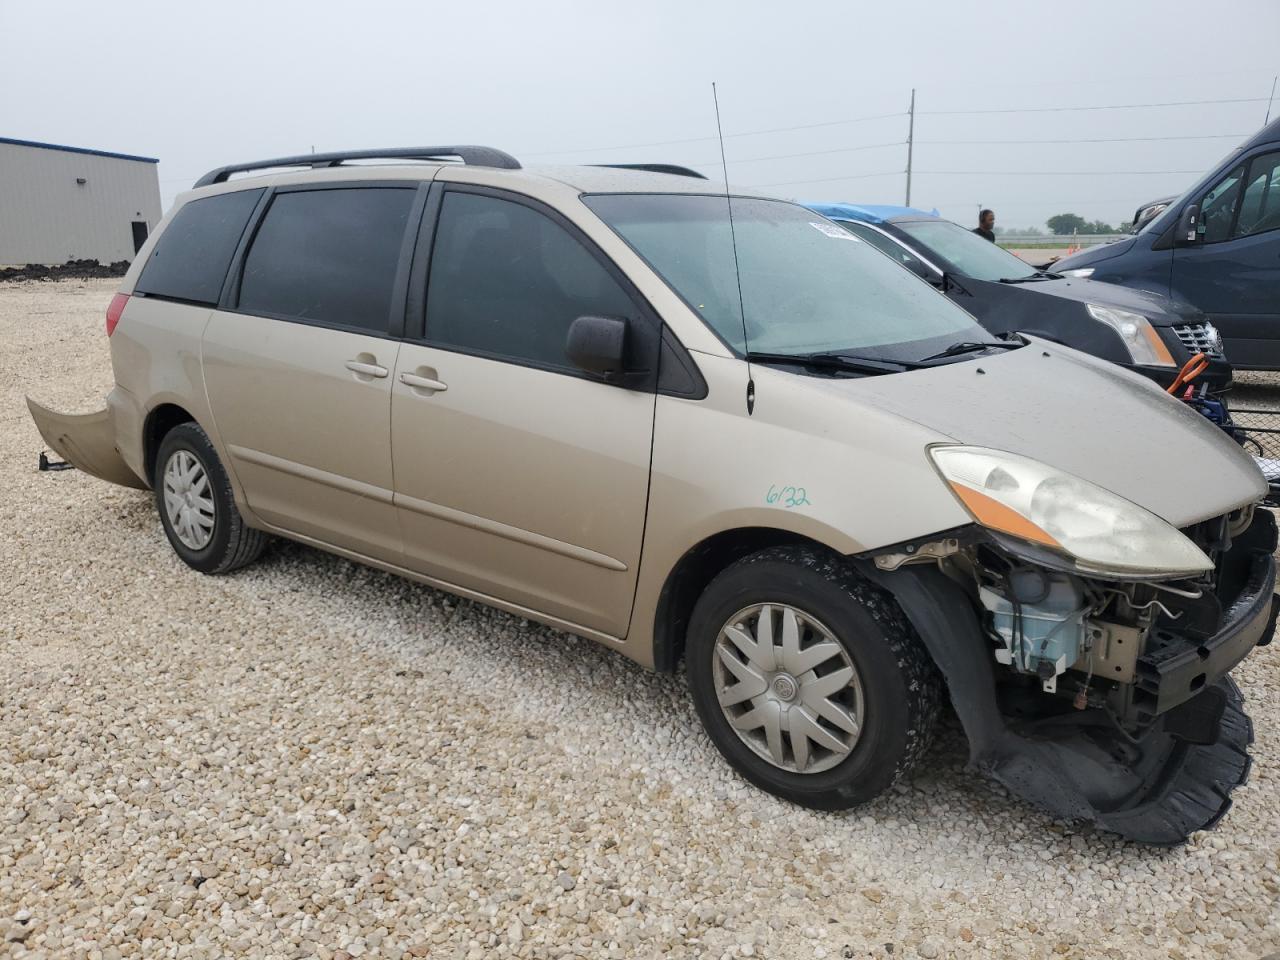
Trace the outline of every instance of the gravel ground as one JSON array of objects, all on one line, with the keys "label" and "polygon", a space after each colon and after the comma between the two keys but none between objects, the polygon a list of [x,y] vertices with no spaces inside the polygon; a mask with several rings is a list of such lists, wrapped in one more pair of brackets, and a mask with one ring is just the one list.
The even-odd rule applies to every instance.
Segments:
[{"label": "gravel ground", "polygon": [[680,678],[653,676],[598,646],[297,545],[277,544],[258,565],[228,578],[201,577],[182,566],[165,542],[149,496],[73,473],[35,473],[40,441],[21,401],[25,392],[68,410],[92,410],[111,384],[103,321],[111,280],[0,285],[0,806],[0,953],[20,957],[613,957],[617,956],[1255,958],[1280,949],[1280,644],[1257,652],[1237,673],[1258,728],[1254,773],[1220,828],[1172,851],[1147,849],[1049,819],[963,769],[963,741],[951,727],[914,778],[870,807],[843,816],[806,812],[739,782],[700,732]]}]

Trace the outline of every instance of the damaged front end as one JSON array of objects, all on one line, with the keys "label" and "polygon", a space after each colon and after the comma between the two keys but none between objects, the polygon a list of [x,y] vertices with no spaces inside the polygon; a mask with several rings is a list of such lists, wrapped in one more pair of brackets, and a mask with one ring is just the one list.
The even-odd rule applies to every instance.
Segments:
[{"label": "damaged front end", "polygon": [[1276,619],[1275,577],[1276,522],[1270,512],[1249,506],[1181,531],[1212,561],[1212,569],[1181,579],[1115,578],[1084,572],[1053,552],[977,526],[875,556],[866,573],[895,595],[942,671],[970,743],[971,763],[1022,797],[1065,819],[1086,819],[1132,840],[1165,845],[1181,843],[1194,831],[1213,827],[1230,807],[1230,791],[1247,780],[1252,727],[1229,671],[1256,646],[1270,642]]}]

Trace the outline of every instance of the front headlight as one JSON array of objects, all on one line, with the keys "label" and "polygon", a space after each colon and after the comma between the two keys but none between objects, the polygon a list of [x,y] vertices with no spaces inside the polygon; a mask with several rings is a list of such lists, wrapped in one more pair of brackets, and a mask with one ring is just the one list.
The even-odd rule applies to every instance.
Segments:
[{"label": "front headlight", "polygon": [[1078,278],[1088,278],[1092,276],[1096,268],[1090,267],[1085,268],[1069,269],[1060,272],[1062,276]]},{"label": "front headlight", "polygon": [[1095,304],[1087,304],[1087,310],[1091,316],[1113,328],[1122,337],[1134,363],[1161,366],[1176,366],[1170,352],[1146,317],[1140,314]]},{"label": "front headlight", "polygon": [[1204,325],[1205,331],[1208,341],[1210,351],[1220,356],[1225,356],[1225,351],[1224,344],[1219,330],[1211,323],[1206,321]]},{"label": "front headlight", "polygon": [[980,525],[1067,555],[1082,572],[1123,577],[1194,576],[1212,568],[1211,560],[1181,532],[1145,509],[1094,484],[1031,459],[1001,451],[970,446],[939,446],[929,449],[935,465],[963,505]]}]

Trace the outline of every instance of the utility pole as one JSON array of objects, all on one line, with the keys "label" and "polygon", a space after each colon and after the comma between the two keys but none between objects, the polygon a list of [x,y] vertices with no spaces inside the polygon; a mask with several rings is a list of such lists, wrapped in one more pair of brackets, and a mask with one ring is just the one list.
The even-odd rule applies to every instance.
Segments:
[{"label": "utility pole", "polygon": [[1266,114],[1266,118],[1263,122],[1265,127],[1269,122],[1272,103],[1274,99],[1277,82],[1278,77],[1273,76],[1273,83],[1270,97],[1268,101],[1268,106]]},{"label": "utility pole", "polygon": [[911,203],[911,187],[912,171],[914,126],[915,88],[912,88],[909,112],[909,125],[907,145],[908,149],[907,154],[906,177],[905,205],[909,207]]}]

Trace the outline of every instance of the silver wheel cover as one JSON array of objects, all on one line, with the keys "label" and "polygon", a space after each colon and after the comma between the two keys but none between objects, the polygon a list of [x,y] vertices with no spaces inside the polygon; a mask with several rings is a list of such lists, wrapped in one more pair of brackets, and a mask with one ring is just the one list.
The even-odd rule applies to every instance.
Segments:
[{"label": "silver wheel cover", "polygon": [[858,741],[863,724],[864,699],[859,674],[851,658],[829,630],[814,617],[786,604],[755,604],[736,613],[722,626],[714,647],[713,676],[717,698],[726,719],[743,743],[775,767],[793,773],[820,773],[844,761]]},{"label": "silver wheel cover", "polygon": [[215,525],[215,506],[208,477],[200,461],[187,450],[176,450],[168,459],[163,472],[163,501],[169,525],[180,542],[192,550],[201,550],[211,541]]}]

